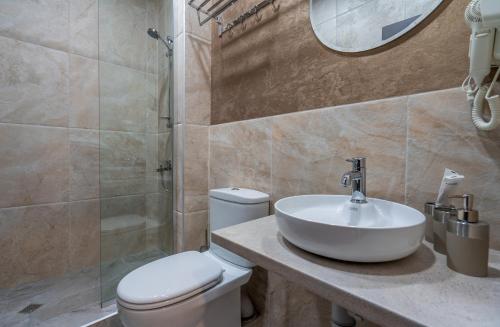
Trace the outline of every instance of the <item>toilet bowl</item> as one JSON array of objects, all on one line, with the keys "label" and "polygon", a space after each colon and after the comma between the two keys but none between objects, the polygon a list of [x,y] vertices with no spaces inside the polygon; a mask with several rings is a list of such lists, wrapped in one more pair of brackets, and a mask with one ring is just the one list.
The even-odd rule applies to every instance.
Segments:
[{"label": "toilet bowl", "polygon": [[[117,290],[117,305],[121,321],[125,327],[234,327],[241,326],[241,307],[240,288],[250,279],[252,263],[221,247],[211,243],[210,250],[205,252],[187,251],[160,259],[147,264],[131,272],[120,281]],[[214,230],[269,215],[269,195],[254,190],[231,188],[210,190],[210,227]]]}]

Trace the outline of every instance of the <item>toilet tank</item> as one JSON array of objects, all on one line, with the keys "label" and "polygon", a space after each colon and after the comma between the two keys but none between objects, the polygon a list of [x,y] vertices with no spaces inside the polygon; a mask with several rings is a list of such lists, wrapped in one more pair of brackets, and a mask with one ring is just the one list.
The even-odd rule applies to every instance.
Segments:
[{"label": "toilet tank", "polygon": [[[223,188],[219,189],[212,189],[209,193],[210,200],[209,204],[210,212],[210,230],[213,231],[269,215],[269,195],[255,190],[240,188]],[[253,263],[225,249],[218,245],[211,242],[210,247],[211,252],[225,260],[237,265],[245,267],[254,267]]]}]

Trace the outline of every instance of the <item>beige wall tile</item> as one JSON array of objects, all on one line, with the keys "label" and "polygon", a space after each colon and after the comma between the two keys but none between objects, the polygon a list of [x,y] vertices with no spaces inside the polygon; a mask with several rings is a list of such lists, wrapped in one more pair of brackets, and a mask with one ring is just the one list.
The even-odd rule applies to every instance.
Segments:
[{"label": "beige wall tile", "polygon": [[455,193],[472,193],[476,196],[475,204],[480,213],[480,217],[491,224],[491,247],[500,249],[500,224],[498,218],[500,204],[498,195],[500,191],[500,138],[497,131],[492,133],[479,132],[474,128],[470,119],[470,112],[462,93],[457,89],[410,96],[409,107],[409,117],[407,189],[406,191],[408,204],[422,211],[424,202],[435,200],[443,173],[446,167],[457,171],[465,176],[464,182]]},{"label": "beige wall tile", "polygon": [[99,200],[91,200],[87,201],[72,202],[68,204],[69,208],[69,271],[80,271],[86,268],[96,268],[99,264],[100,242],[100,205]]},{"label": "beige wall tile", "polygon": [[260,190],[263,192],[271,193],[271,172],[272,140],[271,130],[273,121],[269,118],[212,126],[210,128],[210,188],[231,187],[242,187]]},{"label": "beige wall tile", "polygon": [[408,104],[409,110],[408,115],[410,123],[410,138],[424,134],[440,135],[473,136],[480,136],[491,139],[496,138],[500,138],[500,129],[488,132],[476,130],[471,120],[471,111],[470,106],[465,97],[465,92],[460,88],[449,89],[432,92],[417,94],[409,96]]},{"label": "beige wall tile", "polygon": [[381,198],[400,202],[404,201],[405,152],[406,142],[406,97],[379,101],[280,116],[273,118],[272,178],[273,188],[272,195],[274,201],[287,196],[302,194],[349,194],[349,190],[340,186],[340,179],[343,173],[350,170],[350,164],[345,159],[357,156],[367,157],[367,196]]},{"label": "beige wall tile", "polygon": [[149,1],[121,0],[100,1],[99,10],[99,58],[104,61],[140,70],[140,71],[154,73],[156,66],[157,41],[149,37],[146,32],[149,27],[155,27],[156,23],[152,18],[149,11],[155,9],[148,5]]},{"label": "beige wall tile", "polygon": [[69,87],[70,91],[70,99],[69,126],[72,127],[94,129],[99,129],[99,87],[98,64],[97,60],[90,59],[80,56],[74,55],[70,55],[69,71],[70,75]]},{"label": "beige wall tile", "polygon": [[208,150],[209,145],[208,138],[208,127],[196,125],[186,125],[184,152],[184,175],[183,179],[184,197],[184,213],[204,210],[208,209]]},{"label": "beige wall tile", "polygon": [[200,212],[184,213],[183,218],[184,223],[183,226],[183,251],[187,251],[192,250],[196,251],[200,250],[200,247],[207,245],[206,235],[206,231],[208,227],[208,211],[198,211]]},{"label": "beige wall tile", "polygon": [[176,211],[174,211],[174,239],[175,253],[178,253],[183,251],[184,245],[184,220],[183,218],[184,214],[180,212]]},{"label": "beige wall tile", "polygon": [[101,198],[100,208],[101,220],[110,218],[114,218],[124,216],[131,215],[139,217],[146,217],[145,196],[141,194],[142,195],[134,195],[120,196],[109,198]]},{"label": "beige wall tile", "polygon": [[122,195],[145,193],[146,171],[146,147],[145,134],[118,132],[101,131],[100,142],[100,172],[101,196],[105,197]]},{"label": "beige wall tile", "polygon": [[2,250],[0,254],[0,271],[0,288],[14,287],[20,284],[63,274],[68,267],[69,231],[68,206],[63,204],[45,205],[14,208],[0,209],[0,242]]},{"label": "beige wall tile", "polygon": [[23,125],[0,124],[0,174],[0,207],[7,207],[28,205],[40,203],[58,202],[67,201],[69,192],[69,137],[67,129],[61,128],[43,127]]},{"label": "beige wall tile", "polygon": [[174,221],[172,205],[172,192],[162,192],[160,193],[152,193],[146,195],[146,213],[148,221],[148,228],[147,232],[148,244],[149,249],[154,249],[163,251],[165,253],[170,254],[174,253]]},{"label": "beige wall tile", "polygon": [[69,60],[68,54],[43,47],[2,37],[0,37],[0,56],[1,60],[0,67],[0,96],[2,100],[0,104],[0,122],[47,125],[56,126],[68,126],[69,91],[68,86],[68,72]]},{"label": "beige wall tile", "polygon": [[97,59],[98,55],[98,0],[69,0],[69,16],[70,52],[91,58]]},{"label": "beige wall tile", "polygon": [[186,68],[186,82],[185,117],[187,123],[206,125],[210,125],[211,91],[211,52],[211,44],[203,39],[188,34],[186,38]]},{"label": "beige wall tile", "polygon": [[146,214],[148,218],[155,222],[159,224],[167,224],[172,225],[173,223],[172,213],[173,213],[171,202],[172,192],[159,192],[155,193],[146,194]]},{"label": "beige wall tile", "polygon": [[[0,1],[0,35],[60,50],[68,51],[69,45],[69,15],[70,9],[68,0],[45,0],[41,1]],[[4,48],[3,44],[0,48]]]},{"label": "beige wall tile", "polygon": [[146,250],[146,236],[147,222],[145,202],[145,195],[132,195],[130,196],[122,196],[101,199],[101,260],[104,262],[112,262],[117,260]]},{"label": "beige wall tile", "polygon": [[[190,6],[185,1],[185,29],[186,33],[190,33],[209,41],[211,40],[211,30],[212,22],[210,21],[206,23],[202,26],[200,26],[197,13],[195,9]],[[195,1],[195,4],[199,4],[203,1]],[[201,17],[203,18],[203,14]],[[209,7],[204,7],[207,8]]]},{"label": "beige wall tile", "polygon": [[175,145],[173,151],[174,173],[174,188],[175,186],[174,200],[175,210],[183,213],[184,207],[184,191],[183,187],[184,183],[184,131],[185,125],[179,124],[174,126],[174,139]]},{"label": "beige wall tile", "polygon": [[[101,62],[100,67],[100,128],[104,130],[139,132],[145,133],[148,126],[147,122],[153,117],[157,122],[156,94],[155,87],[156,77],[151,74],[144,73],[140,71],[117,65]],[[147,130],[150,132],[155,132],[157,128],[153,130]]]},{"label": "beige wall tile", "polygon": [[176,124],[185,123],[185,115],[186,93],[185,89],[186,85],[186,66],[186,60],[185,55],[186,51],[185,47],[186,43],[186,37],[184,33],[176,37],[174,43],[175,43],[174,52],[174,81],[173,85],[174,93],[174,106],[175,114],[174,121]]},{"label": "beige wall tile", "polygon": [[99,132],[95,130],[69,129],[69,140],[70,160],[69,173],[70,177],[69,182],[69,186],[70,192],[69,196],[70,200],[94,199],[99,197]]},{"label": "beige wall tile", "polygon": [[[159,134],[145,134],[146,142],[146,193],[155,193],[160,191],[161,181],[161,177],[160,173],[155,170],[159,168],[160,164],[164,165],[164,162],[159,162]],[[170,173],[168,172],[164,172],[164,177]]]},{"label": "beige wall tile", "polygon": [[158,90],[157,94],[158,110],[158,126],[157,128],[159,132],[164,132],[168,131],[171,127],[171,125],[175,123],[174,119],[175,119],[174,115],[175,109],[173,105],[174,97],[173,82],[174,84],[173,71],[173,67],[174,66],[170,67],[168,62],[174,60],[164,56],[163,53],[159,60],[165,61],[164,65],[166,66],[163,70],[159,71],[158,78]]}]

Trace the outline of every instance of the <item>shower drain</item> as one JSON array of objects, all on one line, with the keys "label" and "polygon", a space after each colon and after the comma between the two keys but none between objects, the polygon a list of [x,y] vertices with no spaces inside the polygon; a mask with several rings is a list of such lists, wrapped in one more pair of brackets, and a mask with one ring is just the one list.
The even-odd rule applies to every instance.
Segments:
[{"label": "shower drain", "polygon": [[32,303],[27,306],[17,313],[26,314],[28,314],[33,312],[38,309],[43,305],[41,304],[34,304]]}]

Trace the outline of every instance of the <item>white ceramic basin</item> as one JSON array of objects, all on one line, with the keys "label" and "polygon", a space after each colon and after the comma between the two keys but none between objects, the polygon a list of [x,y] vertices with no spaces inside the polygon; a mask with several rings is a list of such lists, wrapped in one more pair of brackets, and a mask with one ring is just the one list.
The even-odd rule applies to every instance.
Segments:
[{"label": "white ceramic basin", "polygon": [[425,216],[417,210],[404,205],[379,199],[368,198],[366,204],[355,204],[350,202],[351,196],[337,195],[301,195],[282,199],[275,203],[275,213],[280,232],[286,239],[298,247],[310,252],[324,256],[341,260],[359,262],[381,262],[395,260],[408,256],[417,250],[423,240],[425,225]]}]

